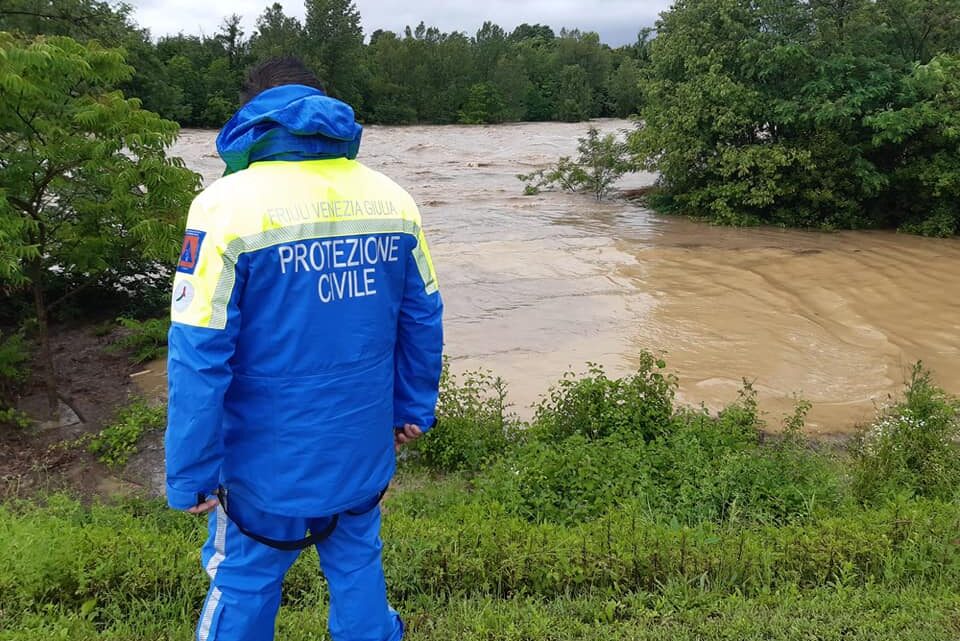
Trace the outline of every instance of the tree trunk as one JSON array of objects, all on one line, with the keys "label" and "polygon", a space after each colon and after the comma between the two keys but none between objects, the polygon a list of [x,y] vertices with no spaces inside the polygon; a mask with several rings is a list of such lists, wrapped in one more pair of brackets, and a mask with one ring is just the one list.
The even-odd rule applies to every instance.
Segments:
[{"label": "tree trunk", "polygon": [[48,316],[43,293],[43,271],[41,263],[38,259],[32,263],[30,268],[38,326],[40,346],[40,360],[44,369],[44,384],[49,406],[50,418],[53,419],[57,417],[59,406],[56,377],[49,337]]}]

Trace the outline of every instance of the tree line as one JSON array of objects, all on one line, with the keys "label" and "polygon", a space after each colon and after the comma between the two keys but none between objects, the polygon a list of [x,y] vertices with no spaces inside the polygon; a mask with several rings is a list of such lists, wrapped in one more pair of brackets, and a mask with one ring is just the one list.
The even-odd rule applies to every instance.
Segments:
[{"label": "tree line", "polygon": [[274,56],[300,56],[324,81],[329,93],[352,104],[362,122],[390,124],[425,123],[485,123],[550,120],[578,121],[601,116],[629,116],[640,107],[640,77],[651,32],[641,31],[636,44],[615,48],[602,43],[597,33],[566,29],[556,33],[550,26],[523,24],[510,31],[488,21],[472,36],[458,31],[446,33],[422,23],[398,33],[378,29],[366,38],[353,0],[305,0],[306,18],[302,21],[286,13],[280,2],[269,6],[257,18],[252,34],[245,34],[238,14],[227,16],[213,35],[177,34],[152,39],[149,31],[134,24],[129,5],[87,0],[8,0],[0,11],[0,29],[26,34],[66,35],[79,40],[98,39],[103,45],[123,48],[135,74],[122,88],[127,95],[139,98],[145,108],[187,127],[221,127],[238,107],[237,98],[245,68]]}]

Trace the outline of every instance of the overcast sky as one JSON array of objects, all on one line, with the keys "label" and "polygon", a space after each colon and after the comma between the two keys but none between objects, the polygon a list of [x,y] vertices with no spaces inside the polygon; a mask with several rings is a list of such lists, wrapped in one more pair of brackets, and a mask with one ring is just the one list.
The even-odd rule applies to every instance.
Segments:
[{"label": "overcast sky", "polygon": [[[614,46],[633,43],[641,27],[653,26],[658,14],[672,4],[669,0],[506,0],[356,0],[362,19],[364,33],[368,36],[378,28],[401,33],[406,24],[414,27],[422,20],[429,26],[437,26],[443,31],[463,31],[472,36],[485,20],[491,20],[509,31],[523,22],[547,24],[557,31],[563,27],[599,32],[602,41]],[[132,0],[135,19],[140,26],[149,28],[154,37],[181,32],[192,34],[213,34],[225,15],[235,12],[243,16],[246,35],[252,33],[256,17],[273,2],[269,0]],[[303,19],[305,11],[301,0],[281,2],[287,14]]]}]

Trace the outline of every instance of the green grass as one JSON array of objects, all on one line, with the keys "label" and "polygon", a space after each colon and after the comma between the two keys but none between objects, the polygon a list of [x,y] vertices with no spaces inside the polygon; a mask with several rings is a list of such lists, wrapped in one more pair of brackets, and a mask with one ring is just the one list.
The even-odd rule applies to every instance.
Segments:
[{"label": "green grass", "polygon": [[[412,639],[519,640],[946,640],[960,638],[960,505],[950,466],[960,465],[956,441],[958,406],[918,367],[901,401],[886,408],[848,453],[824,454],[809,446],[801,435],[804,404],[787,420],[788,434],[772,443],[761,443],[756,405],[748,388],[740,401],[717,415],[673,406],[673,377],[662,374],[663,364],[652,359],[635,376],[613,382],[598,371],[562,382],[544,402],[533,425],[520,430],[505,413],[503,390],[489,377],[445,380],[443,408],[463,430],[484,445],[463,459],[454,455],[465,434],[449,429],[429,436],[438,440],[405,463],[384,503],[384,561],[392,603],[403,613]],[[0,512],[0,639],[108,639],[142,641],[189,638],[207,589],[198,550],[207,533],[204,521],[168,509],[158,501],[129,500],[109,505],[86,506],[63,494],[32,501],[7,502]],[[295,641],[326,638],[326,590],[313,551],[303,554],[287,576],[277,638]]]},{"label": "green grass", "polygon": [[[464,494],[464,477],[441,480],[408,471],[386,503],[384,559],[393,602],[402,610],[416,639],[956,639],[960,607],[959,505],[919,499],[791,525],[726,526],[708,523],[694,527],[648,520],[626,508],[579,526],[529,523]],[[0,639],[93,638],[139,640],[188,638],[207,587],[197,551],[206,533],[204,521],[174,512],[154,500],[85,507],[70,497],[54,495],[42,505],[15,502],[0,509]],[[280,639],[325,638],[325,588],[313,552],[305,553],[287,576]]]}]

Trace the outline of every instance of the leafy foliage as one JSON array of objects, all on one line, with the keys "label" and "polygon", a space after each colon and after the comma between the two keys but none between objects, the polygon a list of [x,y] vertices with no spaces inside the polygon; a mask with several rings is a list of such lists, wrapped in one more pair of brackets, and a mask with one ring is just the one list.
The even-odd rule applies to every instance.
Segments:
[{"label": "leafy foliage", "polygon": [[663,434],[671,420],[677,380],[674,375],[665,372],[666,363],[647,352],[641,352],[636,373],[621,379],[609,379],[600,365],[591,365],[588,374],[580,378],[569,372],[537,407],[534,430],[538,439],[548,442],[561,440],[578,435],[591,442],[617,434],[633,438],[640,442],[647,442]]},{"label": "leafy foliage", "polygon": [[27,378],[30,356],[26,341],[22,332],[5,335],[0,331],[0,426],[10,425],[22,428],[30,424],[25,415],[14,408],[17,397],[20,390]]},{"label": "leafy foliage", "polygon": [[0,10],[0,28],[29,34],[67,35],[81,40],[96,39],[109,46],[123,46],[136,72],[120,87],[129,95],[136,95],[148,109],[188,126],[220,127],[236,108],[243,68],[272,57],[292,55],[302,57],[326,84],[330,93],[351,103],[364,121],[390,124],[411,122],[480,123],[525,120],[574,120],[633,112],[636,108],[636,73],[645,63],[639,45],[613,49],[601,43],[597,34],[563,30],[558,34],[544,25],[521,24],[511,33],[488,21],[472,37],[462,32],[445,33],[422,22],[397,33],[377,30],[365,45],[357,4],[349,0],[305,0],[306,17],[303,22],[287,13],[278,1],[267,7],[256,20],[256,29],[246,38],[237,15],[227,16],[214,35],[181,34],[161,37],[155,42],[130,20],[130,7],[91,0],[44,1],[8,0]]},{"label": "leafy foliage", "polygon": [[478,471],[489,461],[501,455],[516,437],[516,419],[508,414],[505,383],[499,378],[482,371],[464,373],[462,383],[449,370],[449,365],[445,362],[441,378],[437,411],[438,423],[429,432],[429,438],[424,437],[414,443],[414,449],[418,454],[419,462],[431,469],[446,472],[458,470]]},{"label": "leafy foliage", "polygon": [[[747,386],[740,400],[716,415],[673,405],[672,383],[654,358],[646,355],[641,373],[618,382],[594,369],[584,380],[561,384],[545,402],[537,420],[584,420],[589,428],[555,430],[534,426],[514,436],[473,473],[426,474],[420,465],[404,467],[385,501],[383,533],[385,572],[393,601],[405,615],[411,632],[422,638],[689,640],[835,638],[942,640],[954,639],[960,553],[955,539],[960,503],[901,492],[884,493],[869,503],[852,500],[843,467],[807,447],[800,432],[808,403],[786,418],[784,435],[764,444],[755,399]],[[36,504],[7,500],[0,509],[0,601],[5,608],[0,630],[4,638],[171,639],[188,635],[202,607],[207,578],[195,568],[196,549],[207,535],[206,524],[170,510],[159,501],[125,500],[116,505],[88,504],[55,494]],[[300,557],[287,574],[279,630],[286,637],[305,640],[325,633],[326,591],[312,550]],[[442,414],[479,423],[504,404],[487,377],[466,376],[462,385],[445,379]],[[899,411],[932,417],[948,415],[947,400],[919,367]],[[624,416],[646,416],[638,410],[648,399],[654,408],[671,407],[664,430],[637,429]],[[887,487],[909,487],[912,476],[891,475]],[[135,413],[119,423],[150,423]],[[59,545],[41,544],[58,531]],[[622,412],[599,406],[630,406]]]},{"label": "leafy foliage", "polygon": [[[497,506],[473,502],[459,489],[463,503],[427,515],[406,508],[409,493],[447,491],[448,480],[413,479],[418,484],[388,496],[384,521],[384,562],[391,598],[420,639],[520,639],[727,640],[733,638],[792,640],[800,630],[810,638],[904,639],[911,641],[946,641],[955,637],[954,615],[960,560],[952,533],[960,513],[956,504],[922,501],[873,509],[854,509],[806,523],[741,527],[689,526],[647,519],[633,510],[620,511],[589,523],[569,527],[525,522],[503,513]],[[207,577],[196,569],[196,551],[208,533],[205,522],[171,511],[158,501],[125,501],[115,505],[87,505],[56,494],[37,506],[13,503],[0,506],[0,562],[8,571],[0,575],[0,598],[6,607],[0,633],[10,638],[133,639],[172,639],[188,637],[202,607]],[[313,550],[300,557],[287,575],[279,628],[285,638],[304,641],[323,634],[326,626],[326,592]],[[52,531],[61,534],[59,546],[43,546]]]},{"label": "leafy foliage", "polygon": [[87,446],[88,451],[97,456],[98,460],[112,468],[121,468],[125,466],[132,455],[136,453],[141,438],[148,432],[163,428],[166,421],[166,405],[152,405],[141,399],[136,399],[119,410],[113,422],[91,438]]},{"label": "leafy foliage", "polygon": [[949,500],[956,496],[960,482],[960,401],[951,397],[932,382],[931,373],[918,362],[914,367],[903,400],[883,410],[877,420],[860,434],[857,445],[854,450],[855,464],[853,471],[855,495],[861,500],[870,501],[882,500],[899,493],[906,493]]},{"label": "leafy foliage", "polygon": [[960,10],[955,3],[935,0],[825,3],[708,0],[701,2],[678,2],[658,23],[645,74],[642,124],[632,137],[632,148],[648,169],[657,171],[671,209],[728,224],[771,224],[825,228],[895,226],[936,235],[956,233],[956,176],[959,172],[956,132],[956,52],[960,42]]},{"label": "leafy foliage", "polygon": [[590,127],[585,137],[578,138],[578,158],[575,162],[568,157],[562,157],[552,167],[527,174],[521,174],[516,177],[526,183],[524,193],[528,195],[534,195],[542,189],[558,186],[567,191],[583,191],[593,194],[598,202],[611,192],[615,183],[621,176],[635,167],[629,158],[629,151],[627,142],[619,140],[615,134],[610,133],[601,137],[596,127]]},{"label": "leafy foliage", "polygon": [[619,506],[629,505],[685,523],[759,521],[785,521],[811,517],[824,508],[835,507],[842,498],[839,483],[832,476],[829,461],[810,452],[798,432],[806,406],[801,404],[790,436],[772,445],[761,444],[763,422],[759,419],[754,392],[746,387],[739,401],[713,417],[704,410],[672,409],[675,379],[660,373],[662,363],[645,353],[645,363],[639,374],[612,381],[595,368],[588,377],[577,381],[567,378],[542,406],[530,431],[531,440],[504,459],[480,481],[483,491],[513,514],[537,521],[572,523],[596,518]]},{"label": "leafy foliage", "polygon": [[0,146],[0,236],[4,248],[0,255],[0,281],[32,291],[47,375],[46,384],[54,407],[52,366],[47,347],[48,308],[62,301],[46,301],[53,280],[71,279],[75,285],[67,297],[91,287],[122,286],[123,278],[136,275],[123,269],[145,259],[173,261],[178,246],[177,239],[189,201],[198,185],[198,177],[184,167],[182,160],[167,158],[164,151],[173,141],[178,125],[140,108],[139,100],[127,99],[114,87],[131,77],[132,69],[125,64],[121,51],[101,47],[95,40],[83,45],[65,36],[39,37],[27,42],[0,31]]},{"label": "leafy foliage", "polygon": [[165,355],[170,323],[169,317],[147,319],[143,321],[125,317],[119,317],[116,322],[126,331],[116,342],[116,348],[131,352],[130,362],[137,364],[158,359]]},{"label": "leafy foliage", "polygon": [[507,105],[503,99],[497,86],[490,82],[476,84],[470,87],[466,102],[459,112],[459,122],[466,124],[486,124],[503,122],[507,116]]}]

